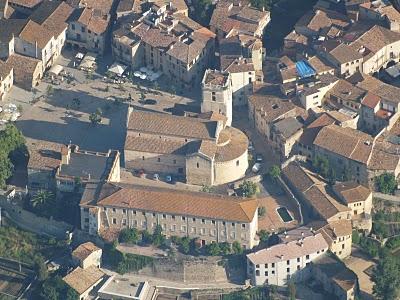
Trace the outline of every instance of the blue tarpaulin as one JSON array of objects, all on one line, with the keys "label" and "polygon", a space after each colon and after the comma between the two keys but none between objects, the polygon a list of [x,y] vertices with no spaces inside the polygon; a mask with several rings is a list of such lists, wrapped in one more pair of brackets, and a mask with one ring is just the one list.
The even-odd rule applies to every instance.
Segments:
[{"label": "blue tarpaulin", "polygon": [[307,61],[301,60],[303,61],[300,61],[296,62],[296,68],[297,72],[301,78],[304,78],[313,76],[317,73],[315,71]]}]

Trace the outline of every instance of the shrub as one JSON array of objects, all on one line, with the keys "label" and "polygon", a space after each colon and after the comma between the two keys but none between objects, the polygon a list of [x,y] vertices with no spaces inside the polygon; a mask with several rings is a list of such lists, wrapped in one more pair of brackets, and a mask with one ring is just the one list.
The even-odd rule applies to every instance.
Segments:
[{"label": "shrub", "polygon": [[258,208],[258,216],[261,217],[265,216],[266,212],[266,208],[263,206],[262,206]]},{"label": "shrub", "polygon": [[242,191],[243,196],[250,198],[254,196],[259,193],[259,188],[257,184],[253,182],[245,180],[242,184],[241,183],[239,187]]},{"label": "shrub", "polygon": [[210,244],[206,246],[206,251],[208,255],[212,256],[216,256],[220,255],[220,253],[221,251],[218,243],[213,242],[213,243]]},{"label": "shrub", "polygon": [[241,254],[243,253],[243,249],[239,242],[238,241],[234,241],[232,245],[232,249],[235,254]]},{"label": "shrub", "polygon": [[119,240],[120,243],[123,243],[136,244],[139,239],[139,232],[134,228],[125,228],[120,231],[118,240]]}]

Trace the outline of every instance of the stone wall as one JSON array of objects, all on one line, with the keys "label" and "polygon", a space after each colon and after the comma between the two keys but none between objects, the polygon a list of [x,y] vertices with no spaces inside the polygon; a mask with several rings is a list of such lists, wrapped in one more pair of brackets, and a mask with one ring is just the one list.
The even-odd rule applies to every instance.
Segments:
[{"label": "stone wall", "polygon": [[139,275],[145,275],[174,281],[190,283],[205,283],[226,282],[227,280],[225,269],[217,264],[217,260],[212,258],[208,259],[209,258],[182,259],[160,258],[154,263],[152,267],[147,267],[139,271]]}]

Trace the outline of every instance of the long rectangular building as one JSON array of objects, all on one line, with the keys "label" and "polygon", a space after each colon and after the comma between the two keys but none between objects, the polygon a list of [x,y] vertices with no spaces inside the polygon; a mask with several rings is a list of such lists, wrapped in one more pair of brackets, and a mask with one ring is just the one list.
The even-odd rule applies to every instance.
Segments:
[{"label": "long rectangular building", "polygon": [[107,183],[103,185],[90,184],[86,186],[80,203],[81,215],[81,229],[91,234],[105,234],[119,231],[124,228],[134,228],[151,232],[160,224],[164,233],[167,237],[174,236],[197,238],[205,245],[214,242],[225,242],[232,243],[237,240],[245,248],[251,248],[256,245],[256,233],[258,225],[258,202],[254,199],[246,199],[205,193],[184,191],[161,188],[138,186],[124,186]]}]

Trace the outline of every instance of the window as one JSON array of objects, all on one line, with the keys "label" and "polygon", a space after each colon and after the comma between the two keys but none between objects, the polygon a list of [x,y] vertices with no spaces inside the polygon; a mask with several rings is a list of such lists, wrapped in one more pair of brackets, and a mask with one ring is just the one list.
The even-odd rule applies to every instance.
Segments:
[{"label": "window", "polygon": [[297,268],[297,270],[300,270],[300,265],[298,265]]},{"label": "window", "polygon": [[126,226],[127,222],[126,223],[126,219],[123,219],[122,221],[122,225],[125,226]]},{"label": "window", "polygon": [[152,216],[155,217],[157,215],[154,213],[152,213]]},{"label": "window", "polygon": [[75,30],[75,24],[71,24],[72,31],[73,30]]},{"label": "window", "polygon": [[114,212],[116,212],[116,209],[114,208],[111,210]]},{"label": "window", "polygon": [[176,160],[174,158],[173,163],[174,164],[176,164]]},{"label": "window", "polygon": [[196,167],[199,168],[199,163],[198,164],[197,162]]},{"label": "window", "polygon": [[272,268],[274,268],[275,267],[275,263],[272,263]]},{"label": "window", "polygon": [[287,268],[287,273],[290,273],[290,268]]},{"label": "window", "polygon": [[310,258],[309,255],[306,255],[306,259],[309,259]]},{"label": "window", "polygon": [[239,166],[239,160],[236,161],[236,166]]},{"label": "window", "polygon": [[300,262],[300,258],[297,258],[297,262]]},{"label": "window", "polygon": [[166,219],[166,214],[163,214],[162,217],[164,219]]},{"label": "window", "polygon": [[196,222],[196,219],[194,218],[191,219],[193,220],[191,221]]},{"label": "window", "polygon": [[273,271],[272,269],[271,274],[274,275],[275,273],[274,269]]},{"label": "window", "polygon": [[126,209],[121,210],[124,212],[122,213],[126,213]]},{"label": "window", "polygon": [[260,271],[258,270],[256,270],[256,276],[259,276],[260,275]]},{"label": "window", "polygon": [[246,224],[242,224],[242,228],[246,228]]},{"label": "window", "polygon": [[173,219],[171,220],[175,220],[175,216],[173,214],[171,218]]},{"label": "window", "polygon": [[264,267],[267,268],[268,268],[268,264],[265,264]]},{"label": "window", "polygon": [[232,223],[232,227],[235,227],[235,223]]},{"label": "window", "polygon": [[113,218],[112,220],[112,224],[116,224],[117,222],[116,218]]},{"label": "window", "polygon": [[202,224],[205,224],[206,223],[204,218],[203,220],[202,218]]},{"label": "window", "polygon": [[268,271],[265,271],[264,275],[265,273],[265,276],[268,276]]},{"label": "window", "polygon": [[287,260],[287,265],[290,265],[290,260]]},{"label": "window", "polygon": [[146,157],[142,156],[142,160],[145,160],[145,158]]},{"label": "window", "polygon": [[225,225],[226,224],[224,220],[222,223],[222,225]]},{"label": "window", "polygon": [[157,161],[160,162],[160,158],[157,158]]},{"label": "window", "polygon": [[181,226],[181,230],[182,232],[186,232],[186,226]]},{"label": "window", "polygon": [[181,217],[182,221],[185,221],[186,219],[187,218],[183,216]]}]

